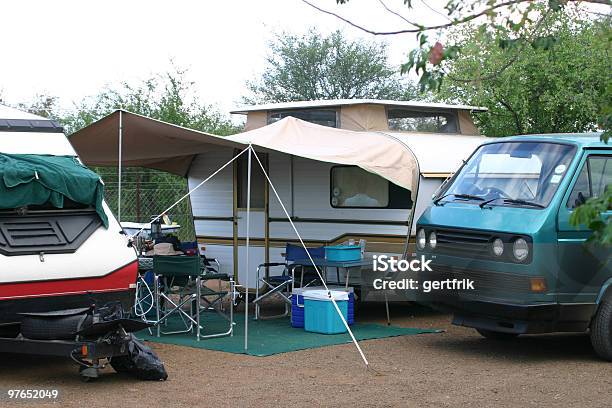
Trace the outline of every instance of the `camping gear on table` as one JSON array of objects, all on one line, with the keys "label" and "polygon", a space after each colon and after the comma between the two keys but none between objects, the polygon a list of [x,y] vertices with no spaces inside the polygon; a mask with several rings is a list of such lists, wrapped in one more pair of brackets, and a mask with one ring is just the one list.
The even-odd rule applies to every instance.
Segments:
[{"label": "camping gear on table", "polygon": [[[291,303],[291,326],[295,328],[304,328],[304,300],[303,293],[310,290],[324,290],[324,286],[314,286],[316,287],[296,288],[292,289]],[[354,324],[354,312],[355,296],[353,287],[346,288],[338,286],[327,286],[331,290],[347,291],[348,295],[347,322],[350,326]]]},{"label": "camping gear on table", "polygon": [[336,245],[334,246],[325,246],[325,259],[332,261],[356,261],[361,259],[361,245]]},{"label": "camping gear on table", "polygon": [[348,315],[348,293],[343,291],[328,290],[310,290],[303,293],[304,301],[304,327],[306,331],[327,334],[332,334],[345,333],[347,330],[332,302],[332,298],[336,303],[346,322]]}]

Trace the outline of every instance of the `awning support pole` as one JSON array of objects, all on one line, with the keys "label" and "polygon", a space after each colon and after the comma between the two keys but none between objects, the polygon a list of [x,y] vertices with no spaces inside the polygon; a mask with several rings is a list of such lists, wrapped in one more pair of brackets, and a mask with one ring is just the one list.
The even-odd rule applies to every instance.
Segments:
[{"label": "awning support pole", "polygon": [[251,180],[252,150],[252,146],[249,144],[248,151],[247,183],[247,201],[246,224],[246,260],[245,264],[247,280],[245,286],[245,316],[244,347],[245,351],[248,350],[248,319],[249,303],[248,305],[249,297],[249,275],[250,267],[249,263],[250,241],[250,215],[251,193]]},{"label": "awning support pole", "polygon": [[117,214],[118,222],[121,223],[121,208],[122,186],[122,132],[123,128],[122,123],[122,112],[123,111],[119,110],[119,126],[118,133],[119,131],[118,137],[119,135],[118,142],[118,189]]}]

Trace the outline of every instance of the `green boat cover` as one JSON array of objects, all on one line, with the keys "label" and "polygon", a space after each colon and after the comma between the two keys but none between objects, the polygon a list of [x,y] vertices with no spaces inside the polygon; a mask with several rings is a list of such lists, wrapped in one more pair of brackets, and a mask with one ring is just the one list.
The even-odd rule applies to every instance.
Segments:
[{"label": "green boat cover", "polygon": [[63,208],[65,197],[77,203],[91,206],[95,208],[105,227],[108,227],[108,219],[102,205],[103,200],[104,186],[99,176],[79,162],[75,157],[67,156],[34,155],[24,154],[8,154],[0,153],[0,209],[11,209],[31,205],[40,205],[49,204],[57,208]]}]

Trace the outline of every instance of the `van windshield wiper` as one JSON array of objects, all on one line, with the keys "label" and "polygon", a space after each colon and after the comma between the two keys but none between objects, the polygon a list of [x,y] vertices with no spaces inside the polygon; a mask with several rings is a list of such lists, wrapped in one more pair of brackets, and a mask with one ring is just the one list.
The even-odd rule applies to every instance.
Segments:
[{"label": "van windshield wiper", "polygon": [[480,208],[483,208],[488,204],[497,200],[498,200],[502,199],[504,203],[506,203],[522,205],[530,206],[540,208],[546,208],[545,206],[538,203],[521,199],[514,199],[501,197],[497,197],[483,202],[479,204]]},{"label": "van windshield wiper", "polygon": [[481,201],[485,200],[481,197],[473,195],[467,194],[458,194],[450,193],[442,196],[434,200],[433,203],[434,205],[438,205],[439,201],[443,199],[450,196],[453,196],[457,198],[463,199],[476,200]]}]

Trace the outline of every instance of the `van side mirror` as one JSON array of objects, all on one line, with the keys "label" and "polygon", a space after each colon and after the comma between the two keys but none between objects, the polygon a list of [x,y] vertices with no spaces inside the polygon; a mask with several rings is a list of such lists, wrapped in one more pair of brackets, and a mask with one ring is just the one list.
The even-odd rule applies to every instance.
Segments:
[{"label": "van side mirror", "polygon": [[578,195],[574,203],[574,208],[576,208],[586,203],[586,199],[582,192],[578,192]]}]

